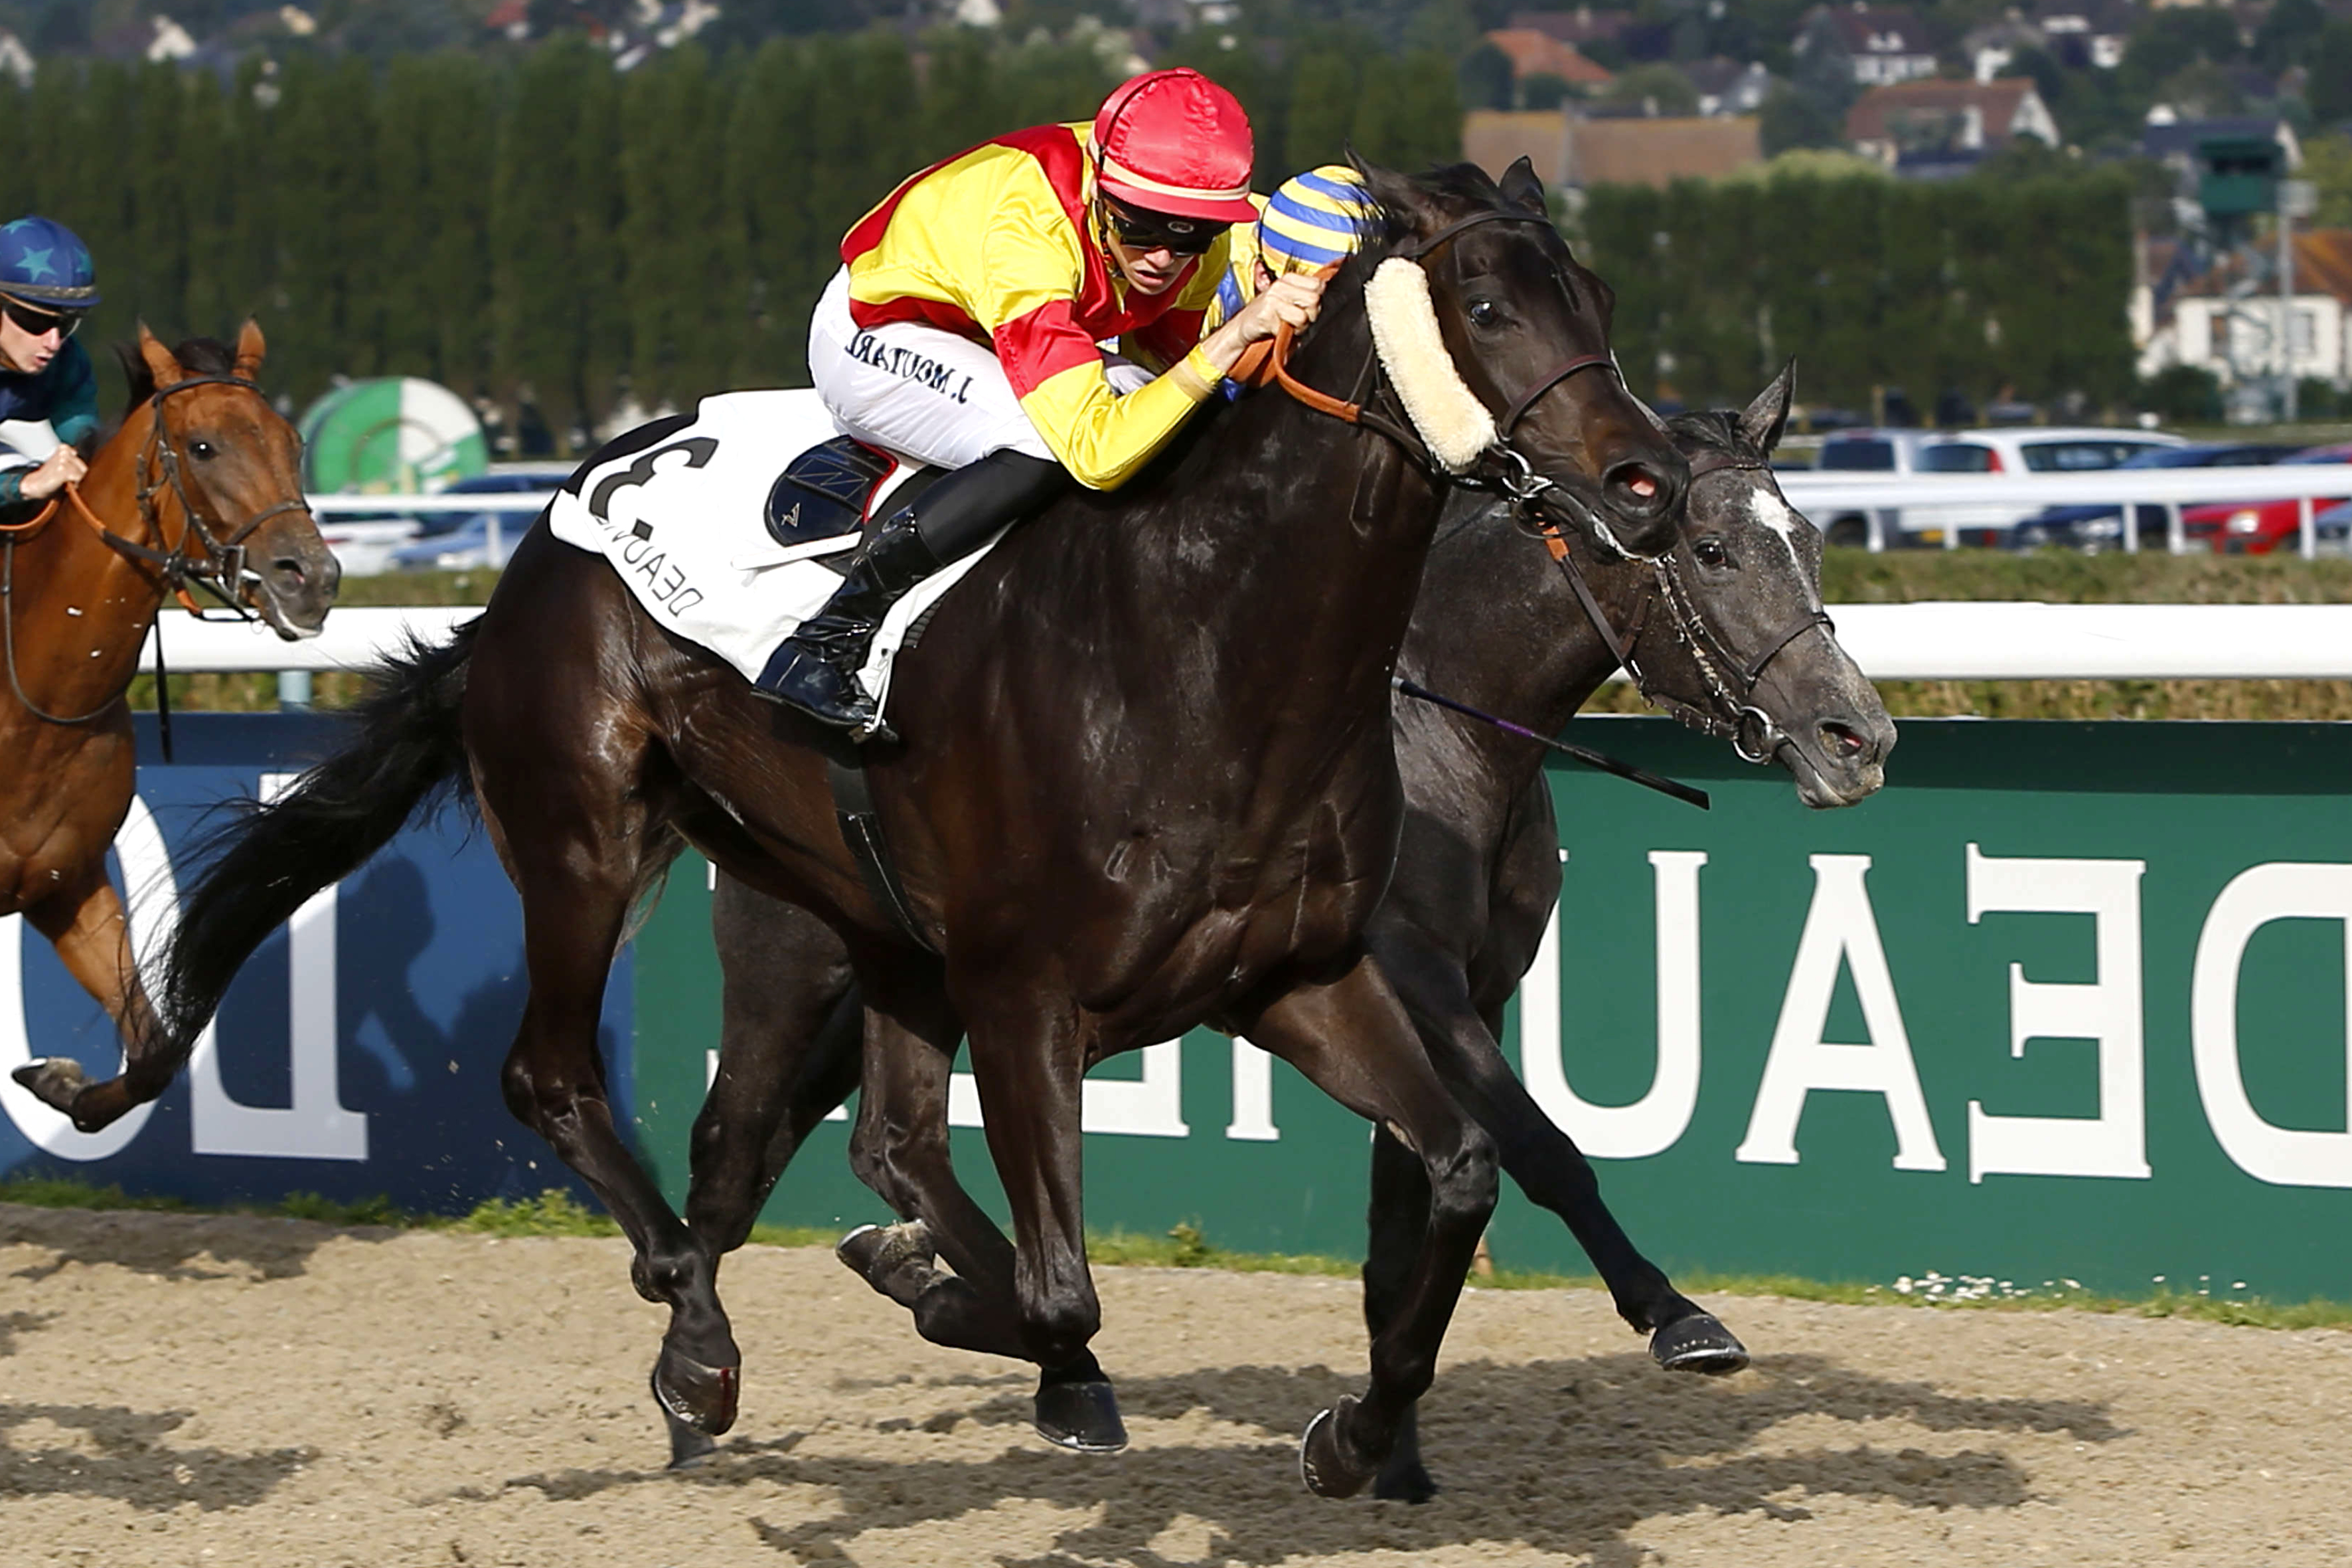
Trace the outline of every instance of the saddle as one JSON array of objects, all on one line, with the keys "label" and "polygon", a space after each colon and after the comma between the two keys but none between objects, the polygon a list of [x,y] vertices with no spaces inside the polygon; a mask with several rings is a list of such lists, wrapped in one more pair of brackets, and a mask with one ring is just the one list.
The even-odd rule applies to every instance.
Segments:
[{"label": "saddle", "polygon": [[[791,460],[771,487],[762,513],[766,531],[780,545],[791,547],[869,529],[880,518],[870,515],[877,492],[900,466],[898,459],[849,436],[838,436],[812,447]],[[907,478],[889,497],[891,510],[908,503],[941,475],[941,470],[925,468]],[[820,560],[837,574],[847,567],[847,552]]]}]

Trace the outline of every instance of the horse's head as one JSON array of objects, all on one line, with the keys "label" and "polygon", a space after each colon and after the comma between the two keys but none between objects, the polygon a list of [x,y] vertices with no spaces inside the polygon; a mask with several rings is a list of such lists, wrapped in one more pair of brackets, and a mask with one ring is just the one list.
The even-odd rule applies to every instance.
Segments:
[{"label": "horse's head", "polygon": [[1780,761],[1793,773],[1801,798],[1814,808],[1853,805],[1880,788],[1896,731],[1874,689],[1836,641],[1820,595],[1822,534],[1780,493],[1768,460],[1784,428],[1791,393],[1791,364],[1742,414],[1706,413],[1675,416],[1667,427],[1690,463],[1691,479],[1685,517],[1673,550],[1654,564],[1659,603],[1644,613],[1633,658],[1644,694],[1694,726],[1726,736],[1751,762]]},{"label": "horse's head", "polygon": [[233,352],[210,339],[195,339],[169,350],[142,324],[136,356],[123,355],[131,384],[131,421],[143,416],[153,422],[140,448],[139,490],[154,546],[184,557],[196,575],[212,577],[223,593],[251,607],[288,641],[317,636],[336,596],[341,568],[321,539],[301,488],[299,436],[253,384],[267,348],[257,322],[247,321]]},{"label": "horse's head", "polygon": [[1365,165],[1360,171],[1389,230],[1368,252],[1367,306],[1388,378],[1433,454],[1457,472],[1476,471],[1530,500],[1554,521],[1577,524],[1605,552],[1652,558],[1671,548],[1688,467],[1648,410],[1627,392],[1611,353],[1608,335],[1613,297],[1602,280],[1577,261],[1549,220],[1542,186],[1523,158],[1496,184],[1467,163],[1418,178]]}]

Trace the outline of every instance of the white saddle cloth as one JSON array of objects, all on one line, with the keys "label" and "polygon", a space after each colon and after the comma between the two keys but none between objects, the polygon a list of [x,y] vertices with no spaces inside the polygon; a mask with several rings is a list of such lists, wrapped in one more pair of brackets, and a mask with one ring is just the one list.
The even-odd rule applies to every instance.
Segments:
[{"label": "white saddle cloth", "polygon": [[[653,619],[756,679],[776,647],[840,585],[841,576],[819,560],[856,546],[856,531],[784,547],[766,531],[763,509],[779,474],[801,452],[839,433],[814,389],[734,392],[701,400],[693,423],[645,449],[597,465],[558,496],[549,510],[550,527],[558,540],[605,558]],[[915,622],[993,546],[990,544],[918,584],[887,612],[860,678],[878,705],[887,703],[894,662]],[[882,509],[913,468],[903,463],[883,481],[868,511]]]}]

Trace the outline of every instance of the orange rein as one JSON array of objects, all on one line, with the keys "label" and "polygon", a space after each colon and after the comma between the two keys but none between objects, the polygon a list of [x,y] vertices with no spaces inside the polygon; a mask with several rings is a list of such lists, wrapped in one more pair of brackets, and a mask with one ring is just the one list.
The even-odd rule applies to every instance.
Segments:
[{"label": "orange rein", "polygon": [[[35,515],[20,523],[0,524],[0,534],[30,535],[45,526],[68,503],[75,513],[102,540],[110,540],[111,533],[102,520],[96,515],[80,494],[78,482],[69,481]],[[183,606],[192,612],[197,612],[199,608],[184,585],[174,589],[174,595]]]}]

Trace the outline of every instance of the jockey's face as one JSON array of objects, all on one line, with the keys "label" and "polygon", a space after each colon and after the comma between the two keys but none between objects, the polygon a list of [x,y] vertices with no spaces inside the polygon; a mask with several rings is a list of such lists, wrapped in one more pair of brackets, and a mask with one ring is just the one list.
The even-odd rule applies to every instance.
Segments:
[{"label": "jockey's face", "polygon": [[1227,225],[1139,212],[1105,198],[1101,202],[1104,236],[1108,253],[1129,287],[1144,295],[1158,295],[1175,284],[1190,262],[1206,251]]},{"label": "jockey's face", "polygon": [[0,365],[17,374],[36,374],[46,368],[61,348],[68,332],[66,319],[10,300],[0,301]]}]

